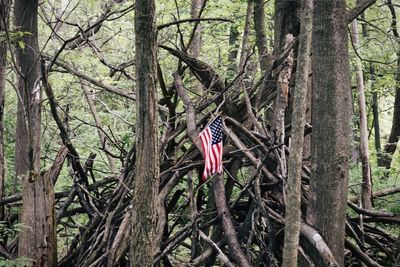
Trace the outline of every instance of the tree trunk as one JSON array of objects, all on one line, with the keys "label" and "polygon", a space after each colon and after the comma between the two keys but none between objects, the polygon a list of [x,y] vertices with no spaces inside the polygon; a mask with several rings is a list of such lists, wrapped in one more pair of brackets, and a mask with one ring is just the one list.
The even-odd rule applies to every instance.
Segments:
[{"label": "tree trunk", "polygon": [[250,29],[251,18],[253,11],[253,4],[252,0],[248,0],[246,12],[246,16],[244,28],[243,32],[242,43],[240,58],[239,64],[238,67],[238,73],[239,73],[244,70],[246,62],[247,63],[249,51],[249,47]]},{"label": "tree trunk", "polygon": [[228,59],[227,76],[230,80],[234,78],[237,70],[236,64],[238,52],[238,41],[239,33],[236,25],[232,24],[230,28],[229,43],[230,50],[229,52]]},{"label": "tree trunk", "polygon": [[136,38],[135,42],[136,52],[136,98],[136,166],[133,190],[132,221],[131,252],[130,254],[131,260],[131,266],[149,267],[153,265],[154,257],[158,250],[161,235],[163,227],[158,222],[158,215],[162,208],[158,199],[159,177],[159,160],[157,132],[157,107],[156,84],[156,35],[155,12],[155,0],[140,0],[135,2],[135,34]]},{"label": "tree trunk", "polygon": [[[286,58],[282,64],[282,68],[277,75],[277,90],[276,97],[274,101],[274,108],[273,110],[274,114],[272,124],[272,128],[274,131],[276,136],[277,144],[282,145],[279,149],[280,155],[279,165],[280,175],[285,178],[287,174],[287,169],[285,149],[285,117],[288,105],[289,97],[289,86],[291,78],[292,73],[293,59],[293,50],[291,50]],[[293,40],[293,36],[289,33],[286,37],[284,49],[285,49],[291,44]]]},{"label": "tree trunk", "polygon": [[300,25],[297,16],[300,1],[298,0],[293,1],[283,0],[275,0],[274,29],[274,54],[275,56],[279,55],[283,48],[285,44],[285,38],[287,34],[291,34],[295,37],[297,37],[300,29]]},{"label": "tree trunk", "polygon": [[115,167],[114,158],[110,155],[109,144],[105,134],[103,131],[103,126],[100,118],[97,112],[96,106],[90,93],[81,82],[81,85],[86,97],[90,109],[97,128],[97,130],[100,142],[100,147],[106,154],[106,156],[108,160],[109,166],[110,171],[114,173],[115,171]]},{"label": "tree trunk", "polygon": [[[192,57],[197,59],[200,56],[202,44],[202,31],[203,27],[200,22],[199,22],[196,27],[193,37],[188,50],[188,54]],[[192,0],[191,9],[191,17],[194,18],[199,18],[200,14],[200,12],[203,6],[204,0]],[[203,91],[203,87],[201,83],[196,79],[194,75],[191,75],[195,78],[193,82],[193,90],[199,92]]]},{"label": "tree trunk", "polygon": [[[192,57],[197,59],[200,55],[202,40],[201,36],[202,28],[201,24],[199,23],[193,36],[193,39],[188,50],[188,54]],[[203,5],[203,0],[192,0],[191,11],[191,17],[194,18],[199,18],[200,11]]]},{"label": "tree trunk", "polygon": [[[397,66],[395,78],[396,82],[395,89],[395,101],[394,106],[392,126],[390,134],[387,143],[384,148],[384,152],[382,158],[380,166],[387,167],[385,168],[390,169],[393,154],[396,150],[399,139],[400,133],[400,49],[397,53]],[[397,18],[394,6],[392,0],[388,0],[387,4],[390,10],[392,17],[392,30],[394,37],[399,40],[400,37],[397,28]],[[400,46],[400,41],[397,42]]]},{"label": "tree trunk", "polygon": [[283,266],[291,267],[296,267],[298,255],[300,226],[301,220],[301,211],[300,207],[301,201],[301,178],[303,151],[304,135],[304,126],[306,122],[306,114],[307,92],[309,77],[311,70],[311,48],[312,26],[312,18],[313,4],[312,0],[302,0],[302,11],[298,59],[299,62],[296,75],[296,85],[294,94],[293,107],[292,132],[292,144],[290,148],[290,155],[288,165],[287,196],[285,215],[286,220],[285,229],[285,236],[283,254]]},{"label": "tree trunk", "polygon": [[231,256],[240,267],[250,267],[251,265],[249,261],[240,246],[235,229],[227,203],[226,198],[226,194],[222,174],[216,174],[213,178],[213,182],[215,201],[217,209],[218,214],[220,218],[224,231],[224,235],[228,243]]},{"label": "tree trunk", "polygon": [[18,71],[18,108],[16,134],[16,147],[15,168],[16,176],[22,178],[22,196],[23,202],[21,214],[21,223],[25,226],[19,235],[18,256],[28,258],[33,260],[32,266],[57,266],[57,257],[54,212],[54,195],[51,177],[40,174],[41,105],[41,98],[39,68],[39,56],[37,20],[38,1],[27,1],[17,0],[14,7],[16,28],[20,31],[31,33],[22,37],[23,45],[19,44],[16,50],[16,59]]},{"label": "tree trunk", "polygon": [[[6,166],[4,150],[4,115],[5,93],[6,70],[6,66],[7,60],[6,61],[7,51],[7,45],[9,41],[5,40],[0,42],[0,199],[4,197],[5,188],[4,187],[5,183],[6,171]],[[9,16],[10,8],[11,4],[11,0],[0,0],[0,32],[4,32],[8,30]],[[4,206],[0,206],[0,221],[4,220]]]},{"label": "tree trunk", "polygon": [[254,16],[253,14],[254,21],[254,25],[256,36],[256,44],[258,52],[259,57],[259,61],[262,74],[266,71],[268,64],[267,56],[268,52],[266,35],[265,18],[264,5],[264,1],[262,0],[253,0],[254,4]]},{"label": "tree trunk", "polygon": [[313,130],[311,176],[308,202],[307,219],[308,223],[316,228],[329,246],[339,266],[344,266],[344,250],[345,218],[349,167],[351,102],[349,69],[348,42],[345,0],[314,1],[313,38],[312,44],[313,58],[312,64],[313,82],[312,116]]},{"label": "tree trunk", "polygon": [[397,144],[399,140],[400,132],[400,53],[398,53],[396,81],[395,95],[395,99],[391,131],[388,139],[387,143],[384,148],[383,155],[382,166],[383,166],[389,169],[392,161],[392,157],[397,148]]},{"label": "tree trunk", "polygon": [[379,162],[381,159],[382,155],[380,135],[380,130],[379,113],[379,109],[378,94],[374,89],[375,74],[375,70],[373,66],[371,64],[370,67],[370,73],[372,82],[371,86],[372,90],[372,105],[374,134],[374,143],[377,156],[378,167],[379,166],[380,166]]},{"label": "tree trunk", "polygon": [[[358,95],[358,101],[360,121],[360,151],[362,166],[362,180],[361,195],[363,208],[370,210],[372,208],[371,195],[372,197],[371,176],[369,158],[368,137],[367,114],[365,96],[364,81],[363,76],[362,63],[360,58],[356,57],[356,75]],[[352,23],[352,41],[355,48],[357,51],[359,48],[359,39],[357,18]]]}]

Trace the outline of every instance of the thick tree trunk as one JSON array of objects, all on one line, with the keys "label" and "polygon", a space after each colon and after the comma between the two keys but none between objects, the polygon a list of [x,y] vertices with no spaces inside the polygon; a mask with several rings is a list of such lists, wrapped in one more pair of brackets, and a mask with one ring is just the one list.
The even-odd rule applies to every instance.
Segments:
[{"label": "thick tree trunk", "polygon": [[[3,40],[5,41],[0,41],[0,199],[4,197],[6,169],[4,149],[4,115],[5,93],[6,70],[6,66],[7,46],[7,40]],[[0,0],[0,32],[4,32],[8,30],[9,15],[11,3],[11,0]],[[0,206],[0,221],[4,219],[4,206]]]},{"label": "thick tree trunk", "polygon": [[349,166],[350,144],[350,134],[351,102],[350,87],[347,26],[346,15],[346,1],[342,0],[314,1],[313,38],[312,44],[313,54],[312,68],[313,78],[312,121],[313,127],[311,177],[308,201],[307,219],[308,223],[316,228],[327,243],[340,266],[344,266],[344,251],[345,217]]},{"label": "thick tree trunk", "polygon": [[283,255],[283,266],[291,267],[296,267],[298,255],[300,226],[301,220],[301,211],[300,207],[301,201],[301,178],[303,151],[305,118],[306,112],[307,92],[309,77],[311,70],[311,47],[313,0],[302,0],[302,11],[299,48],[297,61],[299,62],[296,75],[296,85],[294,93],[293,108],[292,131],[292,139],[288,167],[287,192],[287,198],[285,214],[286,221],[285,228],[285,235]]},{"label": "thick tree trunk", "polygon": [[[369,158],[368,137],[367,114],[365,96],[364,81],[363,76],[362,63],[360,58],[356,57],[356,75],[358,95],[358,101],[360,121],[360,151],[362,167],[362,180],[361,195],[363,208],[371,210],[372,206],[371,198],[372,194],[371,177]],[[352,23],[352,41],[354,46],[358,51],[359,45],[359,39],[357,18]]]},{"label": "thick tree trunk", "polygon": [[156,36],[155,13],[155,0],[140,0],[135,2],[135,34],[136,38],[135,42],[136,52],[136,98],[136,166],[133,190],[132,221],[131,251],[130,255],[131,259],[131,266],[146,267],[153,266],[154,257],[158,250],[161,234],[163,227],[159,224],[158,219],[161,208],[158,198],[159,178],[159,160],[157,132],[157,107],[156,84]]},{"label": "thick tree trunk", "polygon": [[32,266],[55,266],[57,263],[55,225],[54,216],[54,195],[51,177],[40,174],[41,105],[41,94],[39,82],[39,56],[37,20],[38,1],[27,1],[17,0],[14,7],[16,28],[21,31],[31,33],[23,36],[24,48],[19,45],[16,49],[16,59],[18,70],[18,92],[19,96],[16,135],[16,147],[15,168],[16,176],[22,178],[22,196],[23,202],[21,214],[21,223],[25,226],[19,236],[18,256],[28,258],[33,260]]}]

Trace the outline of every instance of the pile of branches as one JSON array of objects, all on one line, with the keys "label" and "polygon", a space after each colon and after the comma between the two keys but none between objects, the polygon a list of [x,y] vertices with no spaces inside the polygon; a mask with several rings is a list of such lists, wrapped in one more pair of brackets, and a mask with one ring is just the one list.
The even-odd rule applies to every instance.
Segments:
[{"label": "pile of branches", "polygon": [[[292,41],[270,67],[268,74],[250,88],[246,88],[243,71],[229,84],[225,84],[209,65],[176,49],[164,46],[160,46],[183,62],[175,74],[173,84],[166,86],[160,66],[158,72],[162,94],[159,104],[159,113],[164,125],[160,143],[160,175],[159,200],[164,209],[160,219],[166,222],[159,250],[153,263],[158,266],[212,266],[217,260],[221,266],[279,266],[281,262],[285,221],[285,177],[281,167],[286,161],[289,149],[257,115],[274,101],[277,76],[283,69],[296,41]],[[95,158],[94,153],[84,164],[70,139],[68,131],[57,110],[57,104],[46,76],[45,64],[43,60],[42,67],[44,85],[54,119],[59,129],[63,145],[52,168],[53,177],[57,177],[65,157],[69,159],[70,173],[73,178],[73,185],[70,191],[56,193],[57,207],[57,222],[67,229],[74,229],[78,232],[69,246],[68,251],[59,261],[59,266],[129,266],[129,256],[131,217],[131,190],[135,177],[135,146],[126,154],[122,170],[118,175],[101,179],[94,177],[92,169]],[[389,266],[399,262],[400,239],[379,225],[400,225],[399,215],[362,209],[356,205],[357,199],[349,199],[350,210],[346,220],[346,259],[347,263],[362,262],[368,266]],[[216,175],[204,183],[199,182],[203,163],[197,133],[218,115],[222,115],[224,123],[224,176]],[[322,263],[333,267],[336,263],[329,248],[317,231],[305,223],[302,223],[300,245],[301,260],[306,264]],[[182,80],[185,75],[194,75],[204,88],[203,96],[194,102],[188,95]],[[306,211],[310,172],[305,163],[302,168],[302,214]],[[89,219],[86,225],[78,225],[73,216],[85,213]],[[18,202],[21,196],[15,195],[0,200],[2,205]],[[177,112],[178,98],[184,103],[185,112]],[[11,245],[3,248],[9,257],[13,250]],[[304,134],[311,133],[308,127]]]}]

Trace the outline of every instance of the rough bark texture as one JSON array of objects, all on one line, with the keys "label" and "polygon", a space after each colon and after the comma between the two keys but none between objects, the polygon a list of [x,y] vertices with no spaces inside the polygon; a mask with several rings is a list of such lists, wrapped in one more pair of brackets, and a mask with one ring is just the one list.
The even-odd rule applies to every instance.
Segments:
[{"label": "rough bark texture", "polygon": [[[4,115],[5,93],[6,69],[7,41],[0,41],[0,198],[4,198],[4,187],[6,171],[5,159],[4,150]],[[0,0],[0,32],[6,31],[8,28],[9,14],[10,10],[11,2],[10,0]],[[4,207],[0,207],[0,220],[4,220]]]},{"label": "rough bark texture", "polygon": [[22,31],[32,33],[22,38],[25,48],[18,46],[16,50],[16,59],[18,70],[18,95],[19,93],[16,136],[16,158],[15,167],[16,175],[22,179],[22,196],[23,202],[21,214],[21,223],[25,226],[19,236],[18,256],[28,258],[33,260],[32,266],[55,266],[57,263],[55,225],[54,216],[54,195],[52,181],[50,175],[40,175],[40,147],[41,129],[40,125],[41,117],[41,95],[39,83],[39,54],[37,24],[37,15],[38,1],[25,1],[17,0],[14,7],[16,28]]},{"label": "rough bark texture", "polygon": [[328,1],[314,1],[313,38],[312,44],[313,54],[312,68],[313,78],[312,121],[313,127],[311,177],[308,201],[307,221],[318,230],[332,251],[339,266],[344,266],[344,251],[345,217],[348,179],[350,147],[350,131],[351,105],[348,50],[347,44],[348,38],[346,16],[346,5],[344,0],[332,0]]},{"label": "rough bark texture", "polygon": [[275,23],[274,28],[274,54],[279,55],[285,44],[285,36],[290,33],[295,37],[297,37],[300,29],[299,18],[298,14],[300,1],[298,0],[293,1],[281,0],[275,0],[275,12],[274,19]]},{"label": "rough bark texture", "polygon": [[[293,61],[293,50],[291,50],[287,57],[282,65],[282,67],[277,74],[277,81],[276,98],[274,102],[274,108],[273,110],[274,114],[272,124],[272,128],[274,131],[279,144],[284,145],[285,141],[285,118],[287,110],[289,98],[290,82],[292,73]],[[279,167],[282,177],[286,177],[287,173],[287,168],[285,151],[285,147],[283,145],[280,150],[280,156]],[[293,37],[291,34],[287,34],[285,40],[285,44],[284,49],[286,50],[291,45],[293,41]]]},{"label": "rough bark texture", "polygon": [[297,266],[298,251],[299,245],[299,237],[301,218],[300,219],[301,211],[300,207],[301,201],[301,178],[303,151],[304,135],[304,126],[306,122],[306,114],[307,92],[309,76],[311,71],[311,48],[312,26],[312,16],[313,4],[312,0],[302,0],[302,11],[300,37],[298,56],[297,62],[299,62],[296,75],[296,84],[293,103],[292,134],[292,139],[288,164],[287,194],[287,198],[285,214],[286,223],[285,228],[285,234],[283,256],[283,266]]},{"label": "rough bark texture", "polygon": [[136,168],[133,189],[132,224],[131,249],[131,266],[146,267],[153,266],[154,257],[159,247],[159,238],[158,215],[161,209],[158,199],[159,177],[159,158],[157,140],[157,108],[156,85],[156,36],[155,13],[155,0],[140,0],[135,3],[136,69],[136,95],[137,99],[136,104]]},{"label": "rough bark texture", "polygon": [[264,0],[253,0],[254,4],[254,16],[253,14],[254,21],[254,25],[256,37],[256,44],[258,52],[261,71],[263,73],[266,71],[268,64],[267,56],[268,52],[267,46],[266,29],[265,23]]},{"label": "rough bark texture", "polygon": [[[356,57],[356,75],[358,96],[358,100],[360,123],[360,153],[362,165],[362,184],[361,191],[362,203],[363,207],[367,209],[371,209],[372,207],[371,197],[372,195],[371,176],[369,159],[368,136],[367,113],[366,107],[365,92],[363,74],[361,58]],[[359,47],[359,43],[358,24],[356,18],[352,23],[352,41],[354,46],[357,51]]]}]

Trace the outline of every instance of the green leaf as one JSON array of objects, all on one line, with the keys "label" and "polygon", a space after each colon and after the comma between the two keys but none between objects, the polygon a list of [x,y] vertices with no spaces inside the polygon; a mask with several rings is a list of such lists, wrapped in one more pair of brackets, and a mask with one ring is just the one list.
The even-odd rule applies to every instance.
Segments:
[{"label": "green leaf", "polygon": [[24,49],[25,47],[25,43],[22,41],[18,41],[18,44],[21,49]]}]

